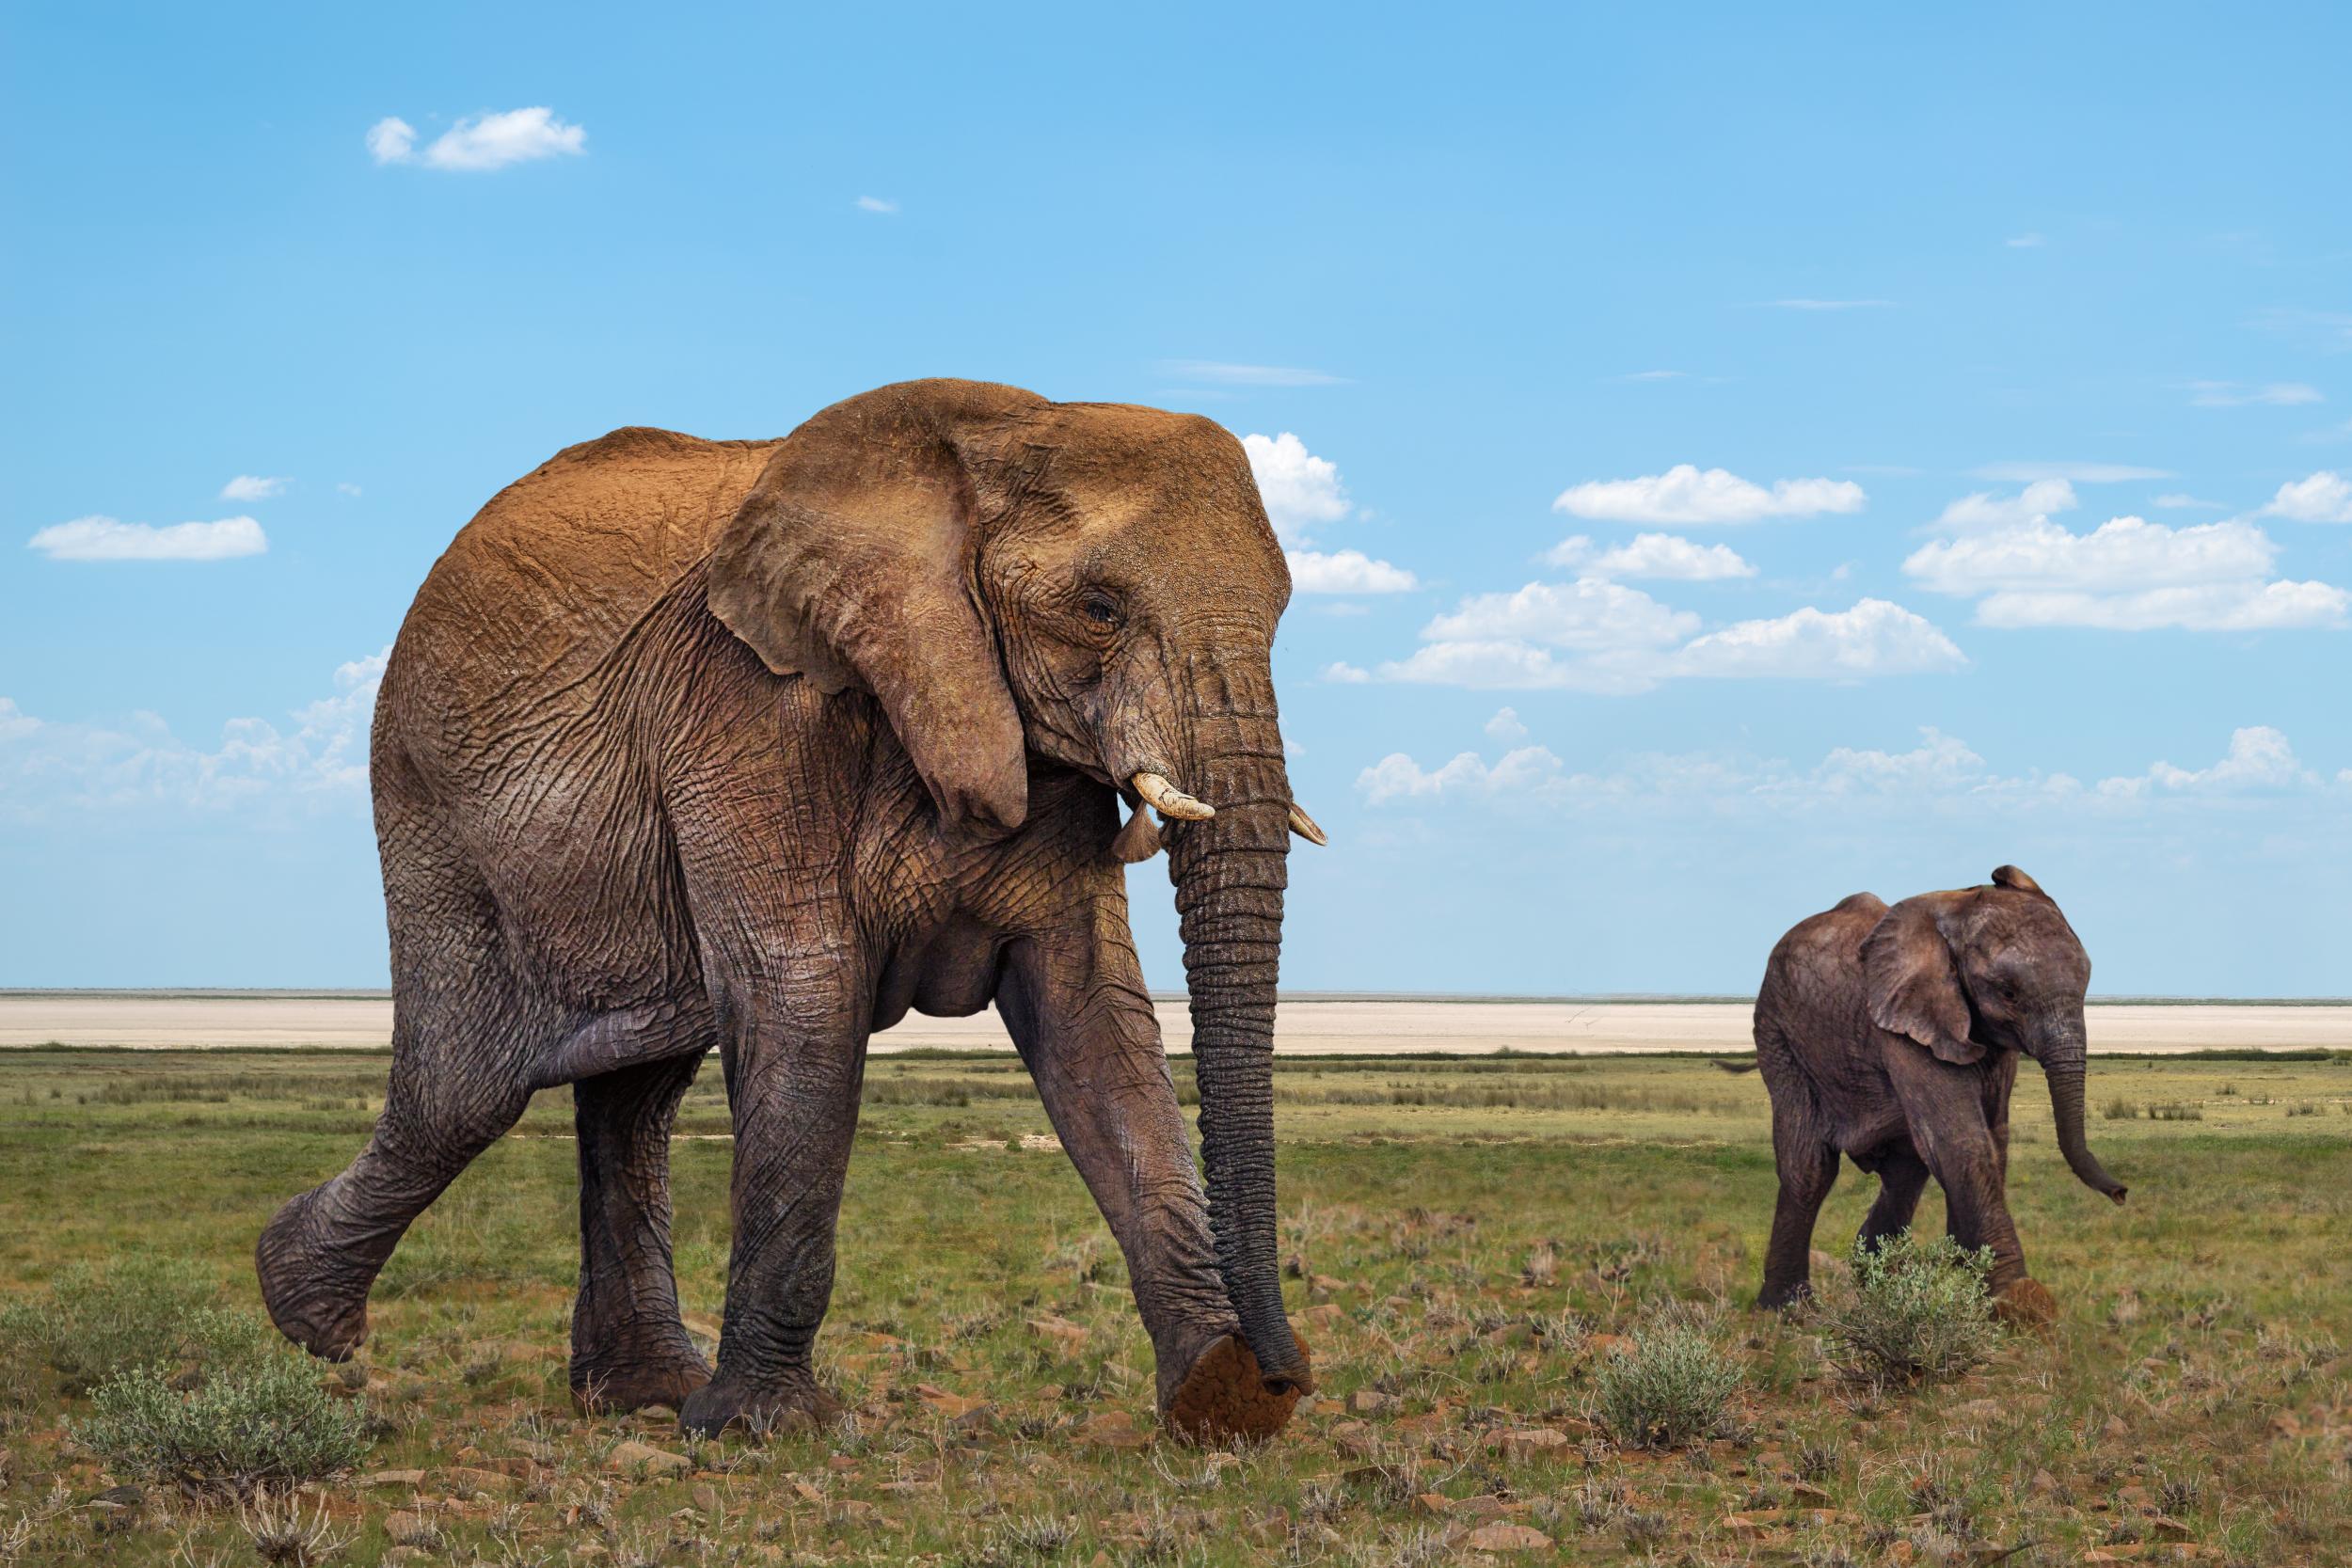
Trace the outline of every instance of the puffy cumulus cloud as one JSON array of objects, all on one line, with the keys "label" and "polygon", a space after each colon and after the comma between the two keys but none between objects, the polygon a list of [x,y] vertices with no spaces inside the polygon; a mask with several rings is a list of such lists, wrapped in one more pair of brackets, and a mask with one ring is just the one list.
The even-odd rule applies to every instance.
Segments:
[{"label": "puffy cumulus cloud", "polygon": [[341,665],[334,672],[332,692],[293,712],[286,727],[257,718],[233,719],[224,725],[218,744],[211,749],[180,740],[157,716],[142,712],[119,724],[46,721],[24,714],[12,700],[0,697],[0,800],[12,819],[39,818],[68,811],[116,811],[144,807],[221,810],[251,802],[335,804],[363,801],[368,769],[368,735],[389,648]]},{"label": "puffy cumulus cloud", "polygon": [[1669,524],[1732,524],[1778,517],[1861,512],[1867,499],[1862,486],[1851,482],[1817,478],[1776,481],[1768,488],[1719,468],[1701,469],[1684,463],[1659,475],[1581,483],[1570,487],[1554,499],[1554,510],[1589,520]]},{"label": "puffy cumulus cloud", "polygon": [[2302,480],[2282,483],[2270,502],[2262,507],[2257,515],[2276,516],[2291,521],[2317,523],[2352,523],[2352,479],[2331,470],[2320,470]]},{"label": "puffy cumulus cloud", "polygon": [[1904,561],[1902,571],[1932,592],[1965,596],[2005,590],[2110,593],[2175,585],[2239,582],[2267,575],[2276,558],[2276,548],[2262,530],[2235,521],[2171,528],[2127,515],[2113,519],[2088,534],[2076,534],[2042,517],[1951,541],[1928,544]]},{"label": "puffy cumulus cloud", "polygon": [[2111,796],[2139,796],[2153,793],[2259,794],[2306,790],[2323,786],[2319,774],[2299,762],[2286,735],[2272,726],[2249,726],[2234,730],[2225,755],[2206,768],[2191,770],[2160,760],[2143,775],[2113,778],[2103,781],[2099,789]]},{"label": "puffy cumulus cloud", "polygon": [[1524,738],[1530,732],[1514,708],[1506,705],[1499,709],[1484,727],[1489,736],[1506,743]]},{"label": "puffy cumulus cloud", "polygon": [[370,154],[378,165],[420,163],[435,169],[462,172],[489,171],[530,161],[583,153],[586,134],[583,127],[561,120],[545,105],[465,117],[419,152],[414,127],[399,117],[386,117],[368,130],[365,140]]},{"label": "puffy cumulus cloud", "polygon": [[1586,536],[1572,536],[1549,551],[1545,559],[1550,563],[1578,570],[1589,577],[1607,578],[1624,578],[1698,581],[1756,577],[1757,569],[1725,545],[1702,546],[1676,535],[1645,531],[1627,544],[1602,549]]},{"label": "puffy cumulus cloud", "polygon": [[1315,528],[1343,520],[1353,510],[1335,463],[1311,453],[1296,435],[1285,432],[1272,437],[1258,434],[1245,435],[1243,444],[1270,521],[1285,546],[1305,545]]},{"label": "puffy cumulus cloud", "polygon": [[39,530],[26,545],[53,560],[96,562],[215,561],[262,554],[268,549],[265,532],[254,518],[243,515],[206,522],[189,522],[161,527],[143,523],[125,523],[112,517],[93,515]]},{"label": "puffy cumulus cloud", "polygon": [[1656,685],[1654,659],[1629,656],[1620,651],[1564,657],[1549,649],[1512,641],[1453,641],[1429,643],[1403,660],[1383,661],[1374,673],[1339,665],[1327,675],[1352,683],[1371,681],[1456,687],[1472,689],[1568,689],[1598,694],[1630,694]]},{"label": "puffy cumulus cloud", "polygon": [[1973,494],[1947,507],[1938,526],[1958,535],[1926,544],[1903,562],[1902,572],[1933,593],[1975,599],[1978,624],[2007,628],[2067,626],[2114,630],[2177,629],[2232,631],[2343,625],[2352,605],[2352,594],[2322,582],[2273,579],[2278,547],[2262,530],[2242,519],[2174,528],[2123,515],[2080,534],[2050,520],[2048,513],[2076,504],[2071,483],[2043,479],[2012,499]]},{"label": "puffy cumulus cloud", "polygon": [[1674,610],[1638,590],[1587,577],[1567,584],[1529,583],[1514,593],[1467,596],[1454,612],[1433,618],[1422,635],[1430,641],[1516,641],[1591,652],[1661,646],[1689,637],[1701,624],[1697,614]]},{"label": "puffy cumulus cloud", "polygon": [[220,499],[235,501],[249,502],[273,499],[282,494],[291,482],[288,478],[255,476],[239,474],[221,487]]},{"label": "puffy cumulus cloud", "polygon": [[1847,610],[1831,612],[1810,606],[1778,618],[1743,621],[1697,639],[1674,654],[1665,673],[1686,676],[1853,680],[1872,676],[1949,672],[1965,666],[1967,658],[1949,638],[1922,617],[1890,601],[1866,597]]},{"label": "puffy cumulus cloud", "polygon": [[1412,591],[1420,585],[1412,573],[1351,548],[1329,553],[1308,550],[1287,551],[1286,556],[1294,590],[1302,594],[1390,594]]},{"label": "puffy cumulus cloud", "polygon": [[1424,770],[1406,753],[1392,753],[1361,771],[1356,784],[1372,805],[1401,799],[1435,797],[1490,796],[1528,792],[1560,777],[1563,768],[1560,758],[1544,747],[1534,746],[1511,750],[1491,766],[1473,752],[1464,752],[1434,769]]}]

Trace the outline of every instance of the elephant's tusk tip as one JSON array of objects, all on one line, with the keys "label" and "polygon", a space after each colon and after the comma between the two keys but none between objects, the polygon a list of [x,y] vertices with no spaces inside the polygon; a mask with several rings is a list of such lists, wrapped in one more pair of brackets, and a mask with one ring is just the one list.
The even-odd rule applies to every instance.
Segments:
[{"label": "elephant's tusk tip", "polygon": [[1327,847],[1328,841],[1325,832],[1300,806],[1294,802],[1289,806],[1288,818],[1291,831],[1316,847]]},{"label": "elephant's tusk tip", "polygon": [[1186,821],[1203,821],[1215,817],[1215,808],[1176,787],[1164,776],[1151,771],[1139,771],[1130,780],[1137,794],[1159,812],[1164,817]]}]

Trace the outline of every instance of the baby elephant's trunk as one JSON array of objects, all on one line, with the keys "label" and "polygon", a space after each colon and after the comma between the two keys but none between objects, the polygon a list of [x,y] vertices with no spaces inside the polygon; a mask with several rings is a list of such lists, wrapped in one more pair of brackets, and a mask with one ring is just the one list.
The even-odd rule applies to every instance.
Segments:
[{"label": "baby elephant's trunk", "polygon": [[2078,1022],[2061,1030],[2046,1043],[2041,1054],[2048,1083],[2059,1147],[2071,1169],[2083,1183],[2120,1205],[2125,1201],[2128,1189],[2107,1172],[2089,1148],[2085,1128],[2086,1036]]}]

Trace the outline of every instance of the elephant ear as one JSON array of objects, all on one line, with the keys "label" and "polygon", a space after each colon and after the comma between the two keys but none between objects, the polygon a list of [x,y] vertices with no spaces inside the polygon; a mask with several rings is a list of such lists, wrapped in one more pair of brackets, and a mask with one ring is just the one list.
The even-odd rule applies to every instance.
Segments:
[{"label": "elephant ear", "polygon": [[1019,827],[1027,813],[1025,733],[977,587],[976,485],[964,443],[985,426],[1043,402],[1013,388],[936,380],[885,388],[823,410],[787,436],[720,538],[707,570],[707,607],[776,673],[802,675],[829,694],[856,688],[875,696],[946,820],[970,830],[1001,832]]},{"label": "elephant ear", "polygon": [[1980,1061],[1985,1050],[1970,1039],[1971,1018],[1953,953],[1938,925],[1934,911],[1923,900],[1908,900],[1890,909],[1866,938],[1862,952],[1865,989],[1870,1019],[1878,1027],[1913,1039],[1947,1063],[1965,1066]]},{"label": "elephant ear", "polygon": [[2005,864],[1994,869],[1991,875],[1991,881],[1994,885],[2039,895],[2045,899],[2049,896],[2035,879],[2015,865]]}]

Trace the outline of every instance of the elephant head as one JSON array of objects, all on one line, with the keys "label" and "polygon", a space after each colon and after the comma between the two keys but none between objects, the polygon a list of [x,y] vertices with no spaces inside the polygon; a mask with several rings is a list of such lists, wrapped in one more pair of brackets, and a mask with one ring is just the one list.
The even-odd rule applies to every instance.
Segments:
[{"label": "elephant head", "polygon": [[1871,1022],[1956,1065],[1979,1063],[1989,1050],[2016,1049],[2039,1060],[2046,1074],[2060,1148],[2078,1180],[2120,1204],[2128,1190],[2106,1171],[2088,1148],[2084,1124],[2087,1038],[2083,1009],[2090,971],[2090,958],[2056,902],[2024,871],[2006,864],[1994,871],[1990,886],[1926,895],[1894,905],[1871,931],[1863,947],[1865,987]]},{"label": "elephant head", "polygon": [[1283,1314],[1278,1271],[1270,1061],[1289,832],[1321,838],[1291,799],[1270,671],[1270,645],[1291,585],[1241,444],[1211,420],[1133,406],[1054,403],[1009,387],[936,379],[882,388],[821,411],[785,440],[718,543],[707,572],[709,609],[776,673],[800,674],[828,692],[860,689],[877,700],[936,805],[945,830],[967,841],[1008,833],[1025,822],[1032,760],[1075,768],[1119,792],[1136,812],[1113,851],[1138,860],[1160,844],[1141,802],[1164,817],[1188,972],[1212,1227],[1226,1291],[1269,1388],[1311,1387],[1307,1361]]}]

